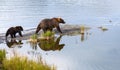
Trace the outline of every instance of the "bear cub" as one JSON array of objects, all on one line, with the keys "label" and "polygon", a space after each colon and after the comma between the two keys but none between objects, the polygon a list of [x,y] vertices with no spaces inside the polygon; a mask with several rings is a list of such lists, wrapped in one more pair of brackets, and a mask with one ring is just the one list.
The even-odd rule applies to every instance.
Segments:
[{"label": "bear cub", "polygon": [[23,27],[21,26],[18,26],[14,27],[10,27],[7,31],[5,36],[7,40],[7,36],[10,35],[12,39],[13,38],[16,38],[16,33],[20,33],[19,34],[22,38],[22,32],[20,31],[23,31]]}]

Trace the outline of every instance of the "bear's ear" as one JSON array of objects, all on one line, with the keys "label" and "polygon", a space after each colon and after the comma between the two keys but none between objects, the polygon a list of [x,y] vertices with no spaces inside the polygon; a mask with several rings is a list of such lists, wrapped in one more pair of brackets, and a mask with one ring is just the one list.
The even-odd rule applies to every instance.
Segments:
[{"label": "bear's ear", "polygon": [[60,17],[56,19],[58,20],[56,21],[61,22],[61,18]]}]

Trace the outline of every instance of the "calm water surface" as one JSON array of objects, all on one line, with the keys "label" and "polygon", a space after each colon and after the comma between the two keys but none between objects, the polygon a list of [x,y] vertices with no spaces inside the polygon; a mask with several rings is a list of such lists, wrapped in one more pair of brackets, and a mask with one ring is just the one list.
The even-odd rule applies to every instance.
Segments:
[{"label": "calm water surface", "polygon": [[109,23],[109,20],[111,20],[115,23],[113,24],[119,24],[119,15],[120,17],[119,11],[120,13],[119,3],[120,1],[118,0],[113,1],[111,0],[105,0],[107,1],[101,0],[59,0],[61,1],[55,0],[29,0],[31,1],[25,0],[19,0],[21,1],[15,0],[0,0],[0,33],[4,33],[7,29],[9,27],[19,25],[23,26],[26,30],[26,28],[36,27],[41,20],[45,18],[58,17],[62,17],[67,23],[68,24],[84,24],[91,25],[104,24]]},{"label": "calm water surface", "polygon": [[[27,40],[18,41],[18,40],[11,42],[19,42],[20,45],[14,45],[10,42],[5,42],[0,44],[0,48],[3,49],[5,48],[9,54],[6,55],[10,56],[12,52],[10,51],[16,50],[19,54],[24,55],[22,54],[26,55],[31,58],[32,57],[36,55],[34,54],[40,54],[45,61],[50,64],[54,64],[57,68],[59,70],[119,70],[120,68],[120,42],[120,36],[119,38],[120,32],[120,10],[119,5],[120,1],[118,0],[58,0],[19,0],[21,1],[15,0],[0,0],[0,33],[5,33],[8,28],[12,26],[20,25],[24,27],[24,29],[26,29],[35,28],[38,24],[43,18],[60,17],[62,17],[67,23],[68,24],[76,24],[80,25],[82,24],[93,27],[92,28],[92,29],[88,31],[90,33],[83,36],[81,35],[69,36],[65,35],[61,37],[57,34],[57,39],[53,40],[50,42],[41,41],[41,43],[33,44],[27,43]],[[99,26],[104,26],[108,28],[108,31],[104,31],[104,32],[97,28]],[[49,46],[56,46],[55,48]],[[51,42],[55,42],[52,45]],[[48,48],[45,48],[45,46],[48,46]],[[113,22],[108,22],[111,21]]]}]

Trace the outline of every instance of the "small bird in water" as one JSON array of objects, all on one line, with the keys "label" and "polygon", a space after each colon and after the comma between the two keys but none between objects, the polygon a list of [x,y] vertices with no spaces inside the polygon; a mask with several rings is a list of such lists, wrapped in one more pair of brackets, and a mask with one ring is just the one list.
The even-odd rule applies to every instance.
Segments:
[{"label": "small bird in water", "polygon": [[107,31],[108,29],[102,26],[99,26],[101,27],[97,27],[99,28],[103,31]]}]

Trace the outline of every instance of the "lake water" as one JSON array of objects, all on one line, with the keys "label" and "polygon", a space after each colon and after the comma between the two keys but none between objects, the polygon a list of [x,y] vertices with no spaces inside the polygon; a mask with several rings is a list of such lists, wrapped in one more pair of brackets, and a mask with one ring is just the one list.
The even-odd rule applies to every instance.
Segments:
[{"label": "lake water", "polygon": [[[46,42],[42,42],[42,44],[38,43],[37,44],[33,44],[27,43],[27,40],[22,40],[22,41],[21,45],[13,46],[15,48],[9,48],[6,42],[0,44],[0,48],[2,49],[6,49],[9,54],[12,50],[16,50],[20,54],[28,54],[30,58],[36,55],[32,55],[33,53],[40,54],[45,61],[50,64],[54,64],[57,68],[59,70],[120,70],[120,43],[120,36],[119,38],[120,32],[120,9],[119,5],[120,1],[118,0],[18,0],[0,0],[0,34],[5,33],[8,28],[12,26],[20,25],[24,27],[24,29],[36,28],[36,27],[41,20],[45,18],[60,17],[62,17],[67,23],[65,24],[80,25],[86,25],[91,27],[93,28],[87,32],[91,33],[89,35],[85,34],[84,36],[80,35],[70,36],[65,35],[61,37],[59,44],[63,46],[60,48],[56,47],[51,50],[48,48],[44,48],[44,46],[48,46],[43,44],[46,43],[49,45],[52,43]],[[103,26],[109,29],[107,30],[109,31],[102,31],[96,27]],[[57,35],[57,38],[59,38],[59,35]]]},{"label": "lake water", "polygon": [[26,28],[36,27],[41,20],[45,18],[60,17],[62,17],[67,23],[68,24],[85,24],[90,25],[105,24],[109,23],[110,20],[114,22],[114,24],[120,24],[119,22],[120,16],[119,12],[120,12],[119,2],[120,2],[119,0],[112,1],[112,0],[78,0],[44,0],[29,0],[31,1],[25,0],[19,0],[21,1],[15,0],[0,0],[0,33],[3,33],[3,31],[5,32],[8,28],[9,27],[19,25],[23,26],[26,30]]}]

